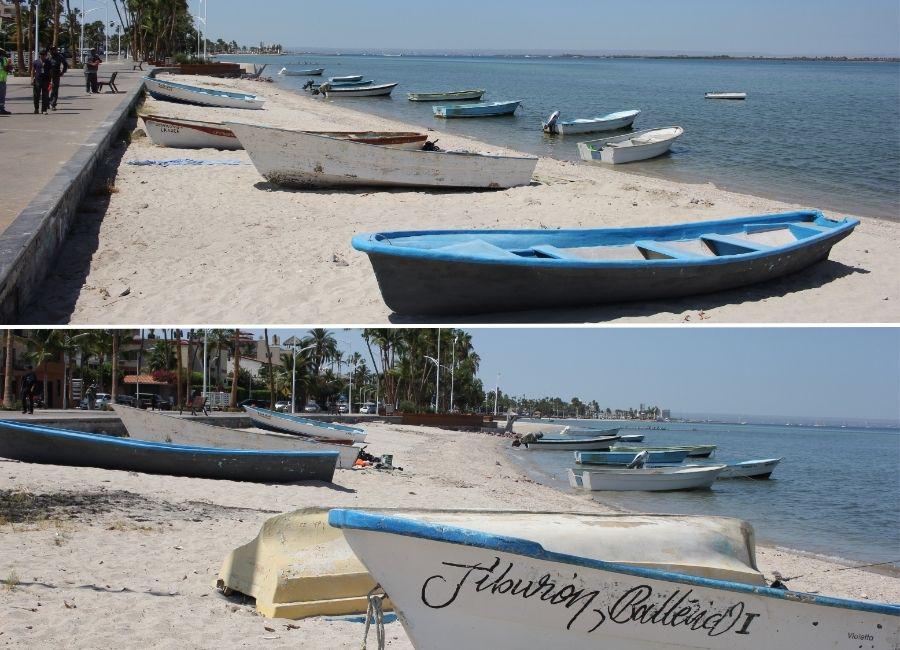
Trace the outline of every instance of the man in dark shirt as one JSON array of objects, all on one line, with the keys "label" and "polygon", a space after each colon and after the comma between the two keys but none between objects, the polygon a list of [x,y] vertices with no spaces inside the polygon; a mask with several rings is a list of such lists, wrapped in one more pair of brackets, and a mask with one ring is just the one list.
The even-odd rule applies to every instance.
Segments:
[{"label": "man in dark shirt", "polygon": [[92,49],[86,63],[87,78],[86,81],[90,93],[99,93],[98,76],[99,66],[102,62],[102,60],[97,53],[96,49]]},{"label": "man in dark shirt", "polygon": [[49,89],[51,81],[51,65],[49,54],[46,49],[41,50],[39,58],[34,61],[31,68],[31,78],[33,90],[34,114],[38,114],[40,105],[40,112],[47,115],[49,107]]},{"label": "man in dark shirt", "polygon": [[56,110],[58,99],[60,82],[61,76],[65,74],[68,70],[68,65],[65,57],[61,54],[55,45],[50,48],[51,76],[50,106],[52,110]]},{"label": "man in dark shirt", "polygon": [[29,365],[26,373],[23,378],[21,397],[23,414],[29,413],[33,414],[34,410],[34,399],[37,386],[37,377]]}]

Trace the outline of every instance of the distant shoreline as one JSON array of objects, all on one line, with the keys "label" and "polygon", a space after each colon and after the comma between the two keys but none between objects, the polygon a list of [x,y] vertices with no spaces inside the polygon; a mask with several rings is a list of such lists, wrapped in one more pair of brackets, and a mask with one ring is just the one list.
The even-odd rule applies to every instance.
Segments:
[{"label": "distant shoreline", "polygon": [[[358,56],[423,58],[442,57],[487,58],[512,59],[524,58],[535,59],[597,60],[604,59],[674,60],[748,61],[797,62],[845,62],[900,63],[900,57],[863,57],[841,56],[764,56],[706,55],[594,54],[531,54],[521,53],[499,54],[463,52],[403,53],[370,52],[360,51],[349,52],[343,51],[313,51],[284,51],[282,56],[292,55],[315,56]],[[234,53],[217,55],[218,56],[249,56],[249,54]]]}]

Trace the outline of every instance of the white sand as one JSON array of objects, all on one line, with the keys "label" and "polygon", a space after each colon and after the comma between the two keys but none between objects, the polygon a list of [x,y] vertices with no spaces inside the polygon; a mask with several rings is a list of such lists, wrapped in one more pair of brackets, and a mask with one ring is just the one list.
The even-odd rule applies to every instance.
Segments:
[{"label": "white sand", "polygon": [[[431,429],[371,424],[369,440],[372,453],[391,453],[404,472],[340,471],[333,486],[273,486],[0,461],[0,489],[46,494],[63,492],[104,493],[95,505],[56,511],[56,517],[35,523],[0,524],[0,581],[14,576],[12,591],[0,584],[0,645],[15,647],[183,647],[360,648],[363,625],[315,618],[296,622],[258,617],[251,605],[222,598],[211,586],[226,553],[254,538],[263,522],[274,514],[310,506],[401,506],[427,508],[488,508],[604,512],[603,508],[584,494],[566,494],[532,482],[506,457],[504,438]],[[758,548],[759,567],[769,576],[774,568],[786,576],[807,576],[790,582],[793,588],[839,596],[900,603],[900,579],[874,574],[775,549]],[[387,625],[389,648],[412,647],[398,622]]]},{"label": "white sand", "polygon": [[[541,158],[535,174],[541,184],[499,192],[345,191],[291,191],[270,186],[256,171],[245,152],[190,151],[153,147],[145,137],[127,147],[108,206],[97,197],[88,202],[64,253],[26,319],[30,322],[110,323],[385,323],[391,313],[382,301],[368,259],[349,245],[352,235],[383,229],[612,227],[659,224],[792,210],[802,206],[720,190],[711,184],[691,185],[611,169]],[[835,247],[830,260],[794,276],[740,290],[676,300],[601,306],[576,310],[524,312],[462,319],[466,322],[888,322],[900,321],[900,223],[865,218],[855,234]],[[347,108],[367,100],[330,101],[292,94],[265,83],[198,78],[196,82],[257,92],[267,97],[266,110],[214,109],[147,100],[143,111],[204,120],[238,120],[299,129],[422,130]],[[140,168],[124,164],[128,160],[181,158],[238,159],[245,164],[236,167]],[[439,133],[442,146],[497,151],[498,147]]]}]

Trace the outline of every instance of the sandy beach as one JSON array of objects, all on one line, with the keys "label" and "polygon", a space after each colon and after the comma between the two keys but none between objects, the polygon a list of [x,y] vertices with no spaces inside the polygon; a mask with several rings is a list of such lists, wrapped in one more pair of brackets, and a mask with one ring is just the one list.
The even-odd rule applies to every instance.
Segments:
[{"label": "sandy beach", "polygon": [[[685,184],[621,171],[541,158],[532,185],[498,192],[428,192],[408,190],[294,191],[268,184],[257,172],[244,151],[178,150],[154,147],[147,138],[135,137],[112,158],[95,194],[85,204],[64,251],[23,318],[28,323],[110,324],[179,322],[356,323],[404,322],[384,305],[367,258],[349,245],[353,234],[384,229],[608,227],[663,224],[785,211],[804,207],[718,189],[711,184]],[[866,218],[854,234],[836,246],[829,260],[793,276],[739,290],[675,300],[600,306],[574,310],[520,312],[464,318],[465,322],[560,322],[667,323],[896,322],[900,316],[900,223]],[[198,77],[190,82],[254,92],[267,97],[265,111],[215,109],[147,100],[141,112],[215,121],[236,120],[297,129],[410,130],[417,128],[353,110],[359,100],[330,101],[289,93],[271,84]],[[178,158],[240,162],[234,166],[137,167],[128,162]],[[505,150],[484,143],[434,132],[443,147],[497,152]]]},{"label": "sandy beach", "polygon": [[[223,597],[212,585],[226,553],[253,538],[266,518],[302,507],[342,506],[559,510],[597,513],[608,511],[584,494],[567,494],[533,482],[512,463],[505,450],[509,440],[495,436],[374,423],[368,427],[371,453],[394,453],[394,461],[403,471],[339,471],[333,484],[262,485],[22,463],[0,459],[0,512],[5,519],[0,526],[0,641],[4,647],[184,647],[359,648],[363,632],[362,624],[316,618],[297,621],[261,618],[246,599]],[[792,579],[791,588],[830,595],[887,602],[900,602],[900,579],[854,569],[776,548],[757,547],[758,566],[770,579],[773,569]],[[386,625],[389,648],[412,648],[399,622]]]}]

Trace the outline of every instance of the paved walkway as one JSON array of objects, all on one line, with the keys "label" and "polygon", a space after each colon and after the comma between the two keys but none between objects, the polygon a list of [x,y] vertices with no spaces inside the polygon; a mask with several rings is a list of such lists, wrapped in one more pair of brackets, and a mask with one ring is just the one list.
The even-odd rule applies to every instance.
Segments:
[{"label": "paved walkway", "polygon": [[118,71],[116,83],[120,91],[119,95],[107,92],[97,95],[85,93],[84,76],[80,69],[73,69],[63,76],[57,110],[46,115],[33,114],[32,90],[29,78],[8,78],[6,109],[14,114],[0,117],[0,205],[0,234],[4,231],[68,160],[73,156],[100,124],[125,100],[127,91],[133,88],[146,72],[132,71],[131,61],[118,64],[114,60],[101,66],[100,79],[108,78],[114,71]]}]

